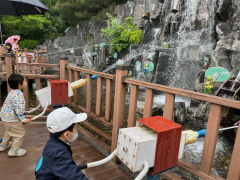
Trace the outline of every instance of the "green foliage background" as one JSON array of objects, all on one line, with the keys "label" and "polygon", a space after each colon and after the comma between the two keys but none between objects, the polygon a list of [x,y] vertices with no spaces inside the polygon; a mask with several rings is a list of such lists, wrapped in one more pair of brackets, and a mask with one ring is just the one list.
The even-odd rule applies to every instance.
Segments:
[{"label": "green foliage background", "polygon": [[136,28],[132,20],[132,17],[129,17],[125,18],[125,22],[122,22],[118,19],[107,13],[108,21],[108,27],[104,29],[100,30],[102,31],[104,35],[108,36],[110,39],[109,43],[111,44],[111,52],[113,53],[117,51],[119,52],[123,49],[127,48],[130,44],[138,44],[141,42],[142,36],[142,30],[136,29]]},{"label": "green foliage background", "polygon": [[47,39],[54,39],[58,37],[63,35],[65,30],[69,26],[76,26],[80,21],[84,20],[88,20],[94,17],[106,14],[102,12],[104,12],[113,10],[114,5],[125,3],[128,0],[39,0],[45,4],[50,10],[45,15],[41,15],[15,16],[0,16],[0,21],[2,25],[3,30],[4,40],[13,35],[21,35],[21,40],[19,43],[21,48],[34,48],[36,45],[41,44]]}]

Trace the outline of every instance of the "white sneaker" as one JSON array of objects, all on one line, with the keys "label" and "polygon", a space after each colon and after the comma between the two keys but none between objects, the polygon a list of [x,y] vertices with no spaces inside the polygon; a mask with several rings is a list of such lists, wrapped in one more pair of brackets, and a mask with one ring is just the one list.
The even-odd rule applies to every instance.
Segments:
[{"label": "white sneaker", "polygon": [[1,151],[5,151],[5,150],[10,148],[12,144],[11,142],[9,143],[7,144],[9,145],[6,145],[0,144],[0,153]]},{"label": "white sneaker", "polygon": [[16,156],[17,157],[23,156],[28,153],[27,152],[25,149],[23,149],[20,148],[16,150],[11,148],[8,153],[8,156],[12,157]]}]

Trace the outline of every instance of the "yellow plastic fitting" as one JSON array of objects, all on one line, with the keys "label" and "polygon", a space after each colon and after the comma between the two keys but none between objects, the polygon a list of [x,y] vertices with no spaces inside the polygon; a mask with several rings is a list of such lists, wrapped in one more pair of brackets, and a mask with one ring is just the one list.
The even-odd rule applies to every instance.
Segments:
[{"label": "yellow plastic fitting", "polygon": [[81,87],[85,85],[87,81],[87,79],[82,79],[78,80],[74,82],[70,83],[70,85],[72,89],[73,90],[74,90]]},{"label": "yellow plastic fitting", "polygon": [[198,136],[198,132],[190,130],[185,130],[187,131],[183,131],[186,133],[185,140],[185,144],[184,142],[185,145],[195,143],[196,142],[199,135]]}]

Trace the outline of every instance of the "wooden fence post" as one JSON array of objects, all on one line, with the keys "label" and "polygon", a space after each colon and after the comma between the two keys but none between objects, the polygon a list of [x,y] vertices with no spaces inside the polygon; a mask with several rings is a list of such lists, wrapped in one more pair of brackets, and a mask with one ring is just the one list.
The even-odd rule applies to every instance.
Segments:
[{"label": "wooden fence post", "polygon": [[[5,67],[6,71],[6,77],[8,81],[8,77],[13,73],[12,62],[13,58],[14,60],[14,54],[10,53],[8,53],[5,55],[5,59],[6,65]],[[9,93],[11,89],[7,83],[8,91]]]},{"label": "wooden fence post", "polygon": [[25,101],[25,109],[27,110],[29,107],[29,89],[28,82],[28,78],[24,78],[24,81],[26,81],[26,86],[23,90]]},{"label": "wooden fence post", "polygon": [[127,89],[127,85],[126,84],[122,82],[122,77],[127,76],[128,72],[128,66],[118,66],[117,64],[116,69],[115,86],[114,105],[113,119],[112,136],[112,140],[111,151],[112,151],[117,147],[118,129],[122,126],[124,121],[125,107],[125,102]]},{"label": "wooden fence post", "polygon": [[66,57],[61,57],[59,61],[60,65],[60,79],[63,80],[67,80],[67,75],[66,66],[68,63],[68,58]]}]

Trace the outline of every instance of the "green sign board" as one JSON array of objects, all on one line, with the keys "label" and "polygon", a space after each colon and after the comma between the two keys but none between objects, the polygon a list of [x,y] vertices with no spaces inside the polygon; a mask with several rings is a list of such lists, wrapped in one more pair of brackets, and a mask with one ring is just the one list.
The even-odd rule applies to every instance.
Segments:
[{"label": "green sign board", "polygon": [[205,73],[205,75],[206,79],[209,75],[213,75],[214,73],[218,73],[218,76],[216,80],[218,82],[223,82],[229,79],[230,78],[230,74],[229,71],[224,68],[220,67],[213,67],[209,68]]}]

